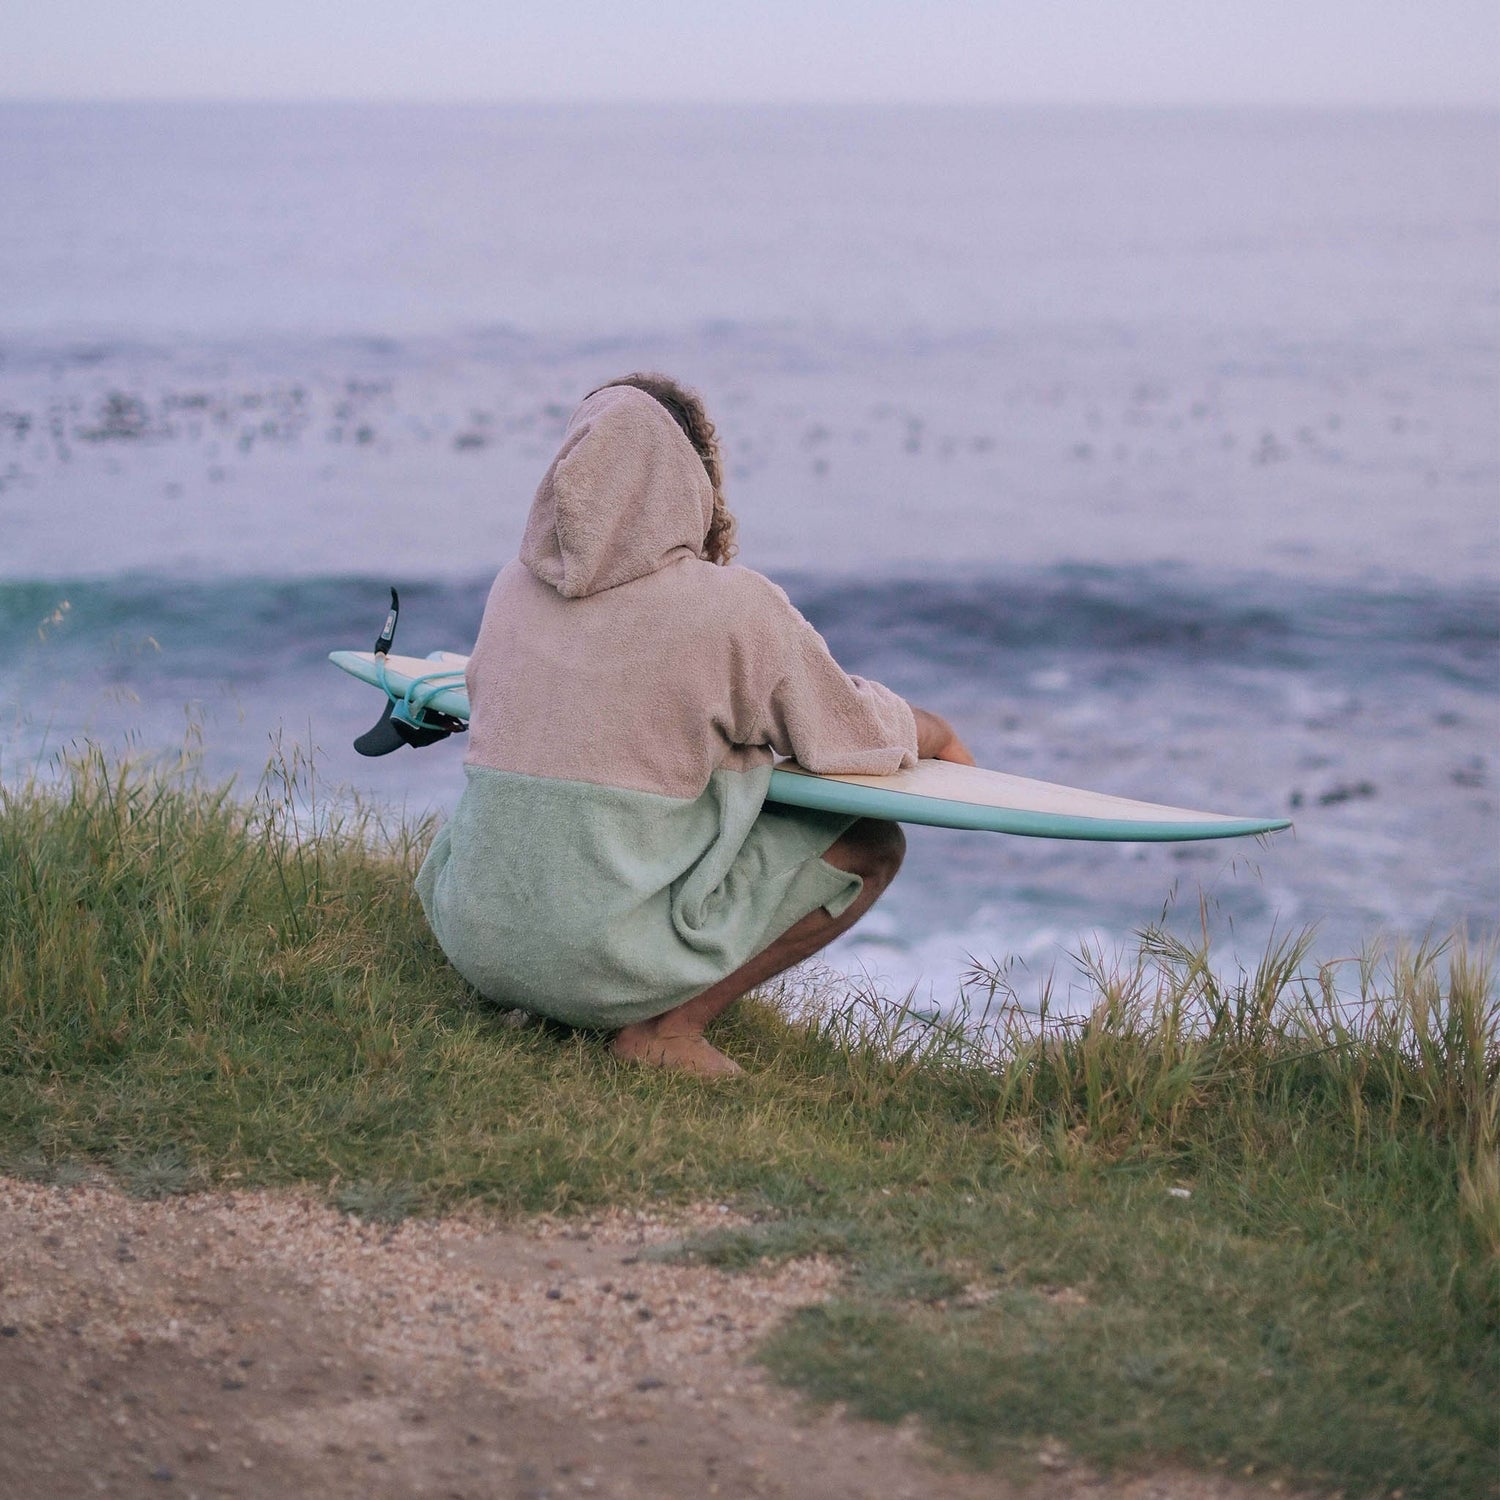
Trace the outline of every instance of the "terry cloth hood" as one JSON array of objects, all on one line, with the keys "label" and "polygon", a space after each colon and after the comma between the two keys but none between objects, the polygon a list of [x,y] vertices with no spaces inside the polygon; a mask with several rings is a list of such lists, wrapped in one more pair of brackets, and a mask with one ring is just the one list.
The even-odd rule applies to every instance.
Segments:
[{"label": "terry cloth hood", "polygon": [[592,394],[573,412],[561,447],[537,489],[523,537],[519,558],[534,576],[569,600],[596,594],[654,572],[680,557],[699,558],[713,515],[713,488],[698,454],[668,411],[650,395],[633,387],[613,385]]}]

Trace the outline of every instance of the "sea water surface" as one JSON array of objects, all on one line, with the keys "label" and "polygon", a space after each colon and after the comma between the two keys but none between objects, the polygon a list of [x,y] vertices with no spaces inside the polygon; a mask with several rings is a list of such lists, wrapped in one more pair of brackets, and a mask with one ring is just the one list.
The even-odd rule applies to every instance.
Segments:
[{"label": "sea water surface", "polygon": [[403,591],[402,650],[467,649],[494,569],[513,554],[532,491],[578,398],[599,381],[638,367],[667,369],[701,388],[723,433],[744,561],[783,582],[845,664],[954,719],[982,763],[1102,790],[1230,812],[1292,812],[1297,831],[1260,844],[1082,845],[911,829],[907,872],[832,960],[943,1006],[973,960],[1045,970],[1160,918],[1191,931],[1205,912],[1228,959],[1252,963],[1270,933],[1318,923],[1320,957],[1457,926],[1493,935],[1500,892],[1500,289],[1500,124],[1494,114],[10,105],[0,117],[0,777],[13,781],[82,737],[163,750],[201,736],[206,773],[254,784],[277,738],[317,747],[320,777],[417,814],[452,806],[462,782],[462,741],[369,762],[348,747],[379,702],[325,663],[329,648],[371,644],[392,582]]}]

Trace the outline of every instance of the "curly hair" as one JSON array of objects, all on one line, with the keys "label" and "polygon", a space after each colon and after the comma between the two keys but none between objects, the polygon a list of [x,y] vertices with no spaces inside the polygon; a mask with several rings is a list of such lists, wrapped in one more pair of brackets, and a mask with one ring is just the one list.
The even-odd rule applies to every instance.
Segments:
[{"label": "curly hair", "polygon": [[701,552],[703,559],[719,565],[727,565],[737,550],[734,537],[736,523],[725,502],[723,491],[723,465],[716,430],[698,393],[666,375],[655,372],[636,372],[606,382],[597,389],[628,385],[647,393],[669,412],[699,455],[711,484],[713,496],[713,515]]}]

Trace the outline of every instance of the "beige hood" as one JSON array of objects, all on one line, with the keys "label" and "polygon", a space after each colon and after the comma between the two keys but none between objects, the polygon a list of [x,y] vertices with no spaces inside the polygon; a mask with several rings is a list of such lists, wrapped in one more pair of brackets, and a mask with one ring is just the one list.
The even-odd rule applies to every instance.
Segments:
[{"label": "beige hood", "polygon": [[519,558],[532,574],[569,600],[598,593],[656,571],[681,557],[699,557],[713,514],[713,489],[699,456],[667,410],[648,394],[630,386],[605,387],[587,398],[571,416],[563,444],[537,489],[523,537]]}]

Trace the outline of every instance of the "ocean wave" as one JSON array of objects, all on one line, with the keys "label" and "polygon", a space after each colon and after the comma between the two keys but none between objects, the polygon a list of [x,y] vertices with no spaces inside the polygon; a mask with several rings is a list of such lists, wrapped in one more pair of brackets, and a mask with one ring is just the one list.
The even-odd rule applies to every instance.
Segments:
[{"label": "ocean wave", "polygon": [[[1264,577],[1207,579],[1176,569],[1059,568],[988,576],[828,578],[802,572],[778,578],[842,659],[859,670],[878,662],[964,673],[1020,658],[1034,671],[1038,659],[1073,657],[1113,660],[1124,670],[1153,671],[1172,665],[1220,663],[1362,676],[1373,670],[1431,672],[1480,688],[1494,687],[1500,667],[1500,594],[1485,588],[1321,586]],[[490,580],[392,579],[369,576],[183,578],[130,573],[112,578],[0,581],[0,632],[15,645],[44,638],[58,654],[89,653],[138,637],[171,642],[178,666],[207,670],[232,652],[243,671],[248,653],[263,671],[320,662],[329,648],[372,640],[383,618],[388,584],[397,583],[403,598],[402,647],[414,652],[467,646],[477,630]]]}]

